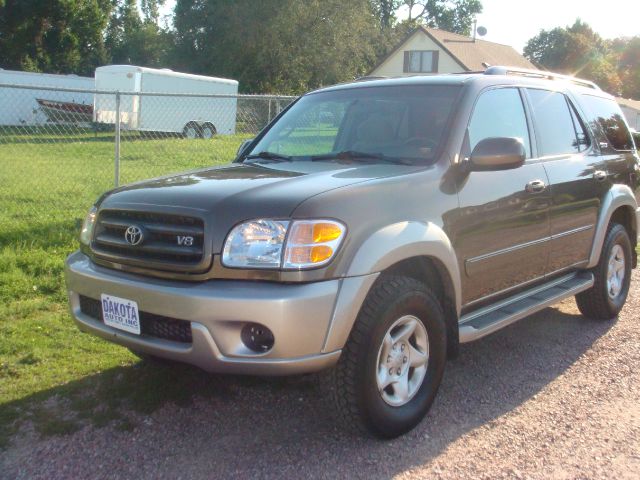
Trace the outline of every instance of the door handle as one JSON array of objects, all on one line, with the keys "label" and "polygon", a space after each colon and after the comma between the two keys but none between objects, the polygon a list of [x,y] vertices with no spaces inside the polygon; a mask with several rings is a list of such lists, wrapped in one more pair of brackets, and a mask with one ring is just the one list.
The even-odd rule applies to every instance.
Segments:
[{"label": "door handle", "polygon": [[597,181],[601,182],[607,179],[607,173],[604,171],[600,170],[596,170],[593,175],[594,179]]},{"label": "door handle", "polygon": [[525,190],[529,193],[540,193],[544,191],[546,189],[546,185],[544,181],[540,180],[533,180],[526,184]]}]

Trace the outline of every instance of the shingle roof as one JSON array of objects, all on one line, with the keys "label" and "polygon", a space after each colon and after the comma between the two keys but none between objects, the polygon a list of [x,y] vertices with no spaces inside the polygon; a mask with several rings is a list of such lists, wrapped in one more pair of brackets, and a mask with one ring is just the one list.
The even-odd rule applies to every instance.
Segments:
[{"label": "shingle roof", "polygon": [[639,112],[640,112],[640,101],[636,100],[626,99],[622,97],[616,97],[615,100],[616,100],[618,104],[623,105],[629,108],[631,108]]},{"label": "shingle roof", "polygon": [[432,28],[418,27],[421,28],[454,57],[468,69],[472,71],[480,71],[485,69],[484,63],[491,65],[499,65],[535,69],[535,65],[520,54],[512,46],[487,41],[479,39],[473,40],[472,38],[438,29]]},{"label": "shingle roof", "polygon": [[479,39],[473,40],[472,38],[438,29],[419,26],[407,35],[373,70],[377,68],[402,47],[416,32],[421,31],[437,43],[442,49],[448,53],[467,71],[483,71],[486,67],[482,64],[508,66],[532,69],[536,69],[535,65],[521,55],[511,46]]}]

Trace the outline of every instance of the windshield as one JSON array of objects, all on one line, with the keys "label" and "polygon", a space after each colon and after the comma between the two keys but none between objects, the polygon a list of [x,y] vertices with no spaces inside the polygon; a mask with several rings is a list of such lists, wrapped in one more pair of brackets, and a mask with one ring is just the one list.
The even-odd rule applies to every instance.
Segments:
[{"label": "windshield", "polygon": [[356,88],[315,93],[303,97],[286,112],[266,133],[248,154],[248,158],[267,159],[299,159],[322,160],[334,158],[345,159],[368,159],[374,161],[383,159],[414,160],[432,160],[445,136],[445,129],[460,87],[437,85],[399,85]]}]

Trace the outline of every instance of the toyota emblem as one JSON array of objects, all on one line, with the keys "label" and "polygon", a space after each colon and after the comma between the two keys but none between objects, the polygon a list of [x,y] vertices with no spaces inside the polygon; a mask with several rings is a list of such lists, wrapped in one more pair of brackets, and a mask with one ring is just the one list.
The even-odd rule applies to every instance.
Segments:
[{"label": "toyota emblem", "polygon": [[139,245],[143,242],[144,238],[143,230],[139,227],[135,225],[130,225],[126,230],[124,235],[126,242],[133,246]]}]

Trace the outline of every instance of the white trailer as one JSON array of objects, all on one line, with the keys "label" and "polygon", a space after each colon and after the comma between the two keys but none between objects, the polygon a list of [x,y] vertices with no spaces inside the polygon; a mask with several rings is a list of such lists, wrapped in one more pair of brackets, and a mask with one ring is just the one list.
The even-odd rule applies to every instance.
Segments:
[{"label": "white trailer", "polygon": [[[72,114],[76,110],[90,111],[94,100],[92,92],[67,92],[47,90],[0,87],[0,125],[7,126],[21,126],[41,125],[51,121],[37,100],[41,100],[43,104],[57,104],[63,108],[72,109],[72,113],[64,119],[64,123],[69,123],[81,116]],[[91,90],[94,88],[94,79],[90,77],[82,77],[75,75],[61,75],[5,70],[0,68],[0,84]],[[56,118],[58,124],[63,122],[63,116],[61,115]],[[81,123],[88,119],[83,118]]]},{"label": "white trailer", "polygon": [[[235,134],[236,123],[238,82],[234,80],[181,73],[165,69],[155,69],[126,65],[112,65],[97,68],[95,72],[95,90],[129,92],[120,96],[120,127],[124,129],[151,132],[167,132],[178,133],[190,138],[201,137],[210,138],[216,134]],[[93,119],[97,122],[115,124],[116,119],[116,103],[114,94],[96,94]],[[201,96],[210,94],[232,95],[221,98]],[[153,95],[153,93],[167,93],[180,95]]]}]

